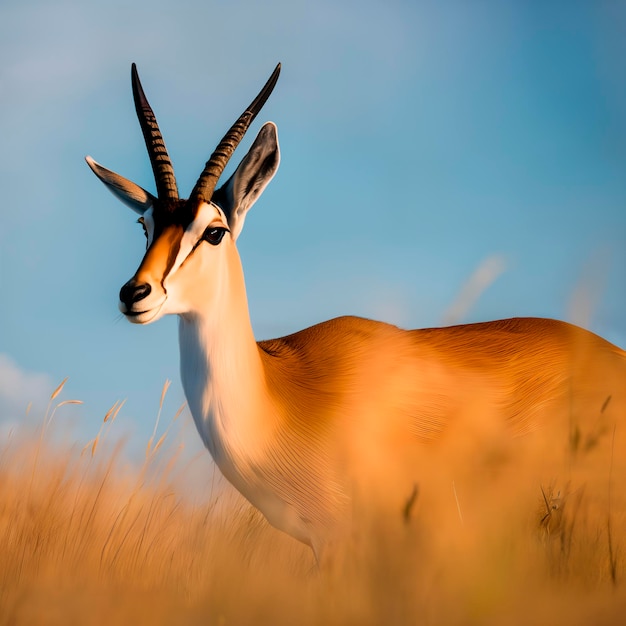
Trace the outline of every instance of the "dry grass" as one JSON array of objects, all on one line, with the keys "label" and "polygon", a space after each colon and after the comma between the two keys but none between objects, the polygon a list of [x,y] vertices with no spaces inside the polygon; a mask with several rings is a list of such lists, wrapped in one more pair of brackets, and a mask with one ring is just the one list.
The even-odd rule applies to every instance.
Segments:
[{"label": "dry grass", "polygon": [[144,466],[129,470],[120,449],[107,444],[111,426],[121,407],[117,403],[107,414],[98,435],[85,446],[50,446],[45,444],[55,409],[49,408],[40,437],[15,435],[0,447],[0,625],[43,624],[418,624],[505,624],[554,623],[609,625],[622,622],[626,609],[625,545],[621,466],[610,463],[594,474],[573,472],[563,484],[536,483],[524,490],[523,472],[476,484],[469,475],[445,487],[450,515],[418,484],[395,518],[361,524],[350,545],[322,570],[316,569],[310,551],[272,528],[225,485],[210,497],[208,485],[201,504],[186,494],[180,460],[162,437],[155,445],[156,430],[149,442]]}]

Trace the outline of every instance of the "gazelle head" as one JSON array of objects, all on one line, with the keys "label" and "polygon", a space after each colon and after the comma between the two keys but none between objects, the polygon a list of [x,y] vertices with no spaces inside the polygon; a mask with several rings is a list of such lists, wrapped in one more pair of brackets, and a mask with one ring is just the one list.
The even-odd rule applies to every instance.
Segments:
[{"label": "gazelle head", "polygon": [[224,273],[219,270],[238,258],[235,241],[241,231],[247,213],[277,171],[280,159],[276,126],[270,121],[263,126],[248,152],[228,181],[218,188],[217,183],[227,163],[250,125],[272,92],[280,73],[280,63],[258,95],[228,131],[212,154],[188,199],[180,199],[172,165],[155,117],[143,91],[134,63],[131,74],[135,106],[148,151],[156,183],[157,195],[153,195],[138,185],[105,168],[88,156],[86,162],[109,190],[138,214],[147,239],[147,249],[137,272],[120,290],[120,310],[132,322],[142,324],[152,322],[166,314],[187,314],[207,306],[223,287]]}]

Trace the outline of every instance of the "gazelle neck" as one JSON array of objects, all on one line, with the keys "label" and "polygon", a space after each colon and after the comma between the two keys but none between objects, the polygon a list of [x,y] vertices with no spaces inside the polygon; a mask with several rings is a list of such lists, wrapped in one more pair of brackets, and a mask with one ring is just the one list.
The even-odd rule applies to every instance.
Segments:
[{"label": "gazelle neck", "polygon": [[245,469],[236,467],[243,457],[253,462],[255,450],[260,450],[268,427],[266,411],[267,397],[262,363],[250,323],[243,273],[238,255],[235,251],[222,266],[219,275],[211,277],[216,290],[205,310],[179,316],[179,336],[182,382],[190,409],[201,437],[223,473],[238,486],[231,470],[245,473]]}]

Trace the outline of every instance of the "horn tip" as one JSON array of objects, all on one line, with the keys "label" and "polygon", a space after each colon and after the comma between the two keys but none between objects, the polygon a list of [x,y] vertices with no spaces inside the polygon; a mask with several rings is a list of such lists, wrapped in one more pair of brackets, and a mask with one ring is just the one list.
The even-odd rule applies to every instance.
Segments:
[{"label": "horn tip", "polygon": [[91,156],[88,155],[84,157],[87,164],[93,172],[97,175],[99,175],[99,171],[102,167],[99,163],[94,160]]}]

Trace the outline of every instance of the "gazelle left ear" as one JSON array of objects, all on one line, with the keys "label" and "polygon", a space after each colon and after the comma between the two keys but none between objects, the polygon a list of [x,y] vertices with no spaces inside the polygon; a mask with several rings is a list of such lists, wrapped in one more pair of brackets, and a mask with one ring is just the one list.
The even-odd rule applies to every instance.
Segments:
[{"label": "gazelle left ear", "polygon": [[102,166],[88,155],[85,159],[89,166],[96,175],[114,195],[137,213],[141,215],[155,202],[155,197],[141,187],[129,180]]},{"label": "gazelle left ear", "polygon": [[275,174],[279,166],[280,156],[276,125],[268,121],[260,130],[250,149],[228,181],[213,194],[212,201],[222,208],[227,218],[233,239],[237,238],[243,226],[247,212],[256,201]]}]

